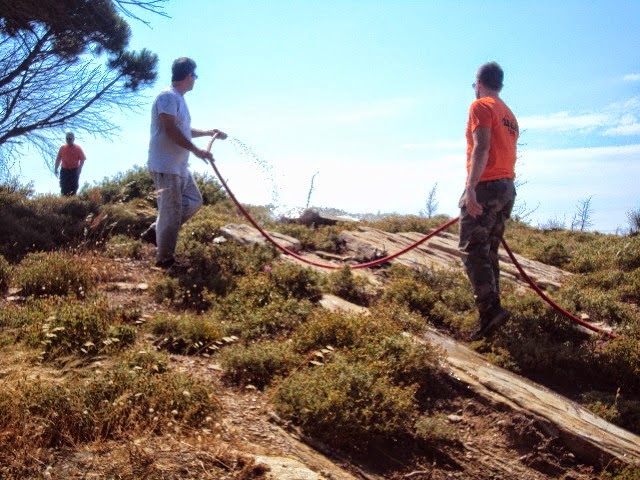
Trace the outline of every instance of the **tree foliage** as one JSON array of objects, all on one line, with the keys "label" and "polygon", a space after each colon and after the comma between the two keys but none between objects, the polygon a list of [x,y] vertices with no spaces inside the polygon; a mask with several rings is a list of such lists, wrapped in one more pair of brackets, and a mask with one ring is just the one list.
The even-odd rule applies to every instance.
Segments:
[{"label": "tree foliage", "polygon": [[117,128],[108,115],[115,108],[121,109],[136,108],[139,89],[152,85],[157,76],[157,56],[146,49],[136,52],[128,49],[131,32],[128,24],[122,15],[137,18],[130,10],[134,6],[162,15],[161,4],[164,0],[0,0],[0,146],[0,164],[6,166],[15,159],[20,148],[27,145],[34,146],[49,158],[55,150],[55,140],[65,128],[100,135],[110,135]]}]

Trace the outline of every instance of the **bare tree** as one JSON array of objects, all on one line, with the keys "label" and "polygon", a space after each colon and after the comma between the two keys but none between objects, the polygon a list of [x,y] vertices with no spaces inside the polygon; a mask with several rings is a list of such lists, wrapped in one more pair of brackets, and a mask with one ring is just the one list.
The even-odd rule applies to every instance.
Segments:
[{"label": "bare tree", "polygon": [[591,201],[594,196],[591,196],[578,202],[576,211],[574,214],[573,219],[571,223],[571,230],[575,230],[584,231],[593,225],[592,218],[593,210],[591,205]]},{"label": "bare tree", "polygon": [[[530,218],[540,207],[540,202],[535,207],[531,208],[525,201],[520,199],[517,195],[511,214],[511,218],[518,222],[529,224]],[[517,191],[528,183],[528,181],[519,176],[514,179],[514,185]],[[527,144],[522,144],[518,143],[518,146]]]},{"label": "bare tree", "polygon": [[427,218],[432,218],[436,214],[439,203],[436,198],[437,189],[438,185],[438,182],[436,182],[431,189],[428,195],[425,205],[425,209],[420,211],[420,215]]},{"label": "bare tree", "polygon": [[628,219],[629,225],[629,235],[637,235],[640,231],[640,208],[636,208],[631,210],[626,213]]},{"label": "bare tree", "polygon": [[315,172],[311,178],[310,187],[308,192],[306,206],[305,208],[309,208],[309,206],[311,198],[314,188],[314,183],[316,175],[320,172]]},{"label": "bare tree", "polygon": [[156,78],[157,56],[145,49],[139,52],[127,51],[131,31],[128,25],[117,11],[136,18],[129,8],[137,6],[147,11],[162,14],[161,1],[147,0],[133,1],[115,0],[0,0],[0,151],[0,164],[6,168],[15,159],[23,146],[30,145],[40,150],[45,158],[54,158],[56,140],[65,128],[105,136],[113,134],[117,127],[109,118],[113,109],[131,109],[137,106],[138,90],[153,84]]}]

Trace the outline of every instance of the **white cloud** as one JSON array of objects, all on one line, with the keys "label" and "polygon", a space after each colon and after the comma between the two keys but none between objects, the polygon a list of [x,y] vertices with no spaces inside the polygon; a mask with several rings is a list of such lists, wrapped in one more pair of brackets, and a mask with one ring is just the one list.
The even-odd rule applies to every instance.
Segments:
[{"label": "white cloud", "polygon": [[640,73],[634,73],[632,74],[628,74],[623,77],[623,80],[626,81],[640,81]]},{"label": "white cloud", "polygon": [[565,111],[542,115],[525,116],[518,119],[522,130],[537,130],[561,132],[572,132],[578,134],[593,133],[608,136],[628,136],[640,134],[640,97],[633,97],[624,101],[609,104],[600,111],[575,114]]},{"label": "white cloud", "polygon": [[640,123],[635,123],[633,124],[621,125],[609,129],[604,132],[605,135],[614,136],[623,136],[640,135]]},{"label": "white cloud", "polygon": [[572,115],[567,112],[559,112],[547,115],[537,115],[518,118],[521,130],[547,130],[552,129],[558,131],[569,131],[591,129],[607,125],[609,116],[602,113],[597,113],[577,115]]},{"label": "white cloud", "polygon": [[542,223],[553,218],[570,218],[575,209],[576,201],[593,196],[592,206],[596,214],[594,227],[601,231],[614,231],[616,226],[626,224],[624,212],[636,207],[639,200],[636,180],[640,174],[640,144],[619,146],[542,150],[524,150],[517,167],[517,175],[526,182],[518,191],[518,198],[532,207],[539,206],[533,217],[533,223]]}]

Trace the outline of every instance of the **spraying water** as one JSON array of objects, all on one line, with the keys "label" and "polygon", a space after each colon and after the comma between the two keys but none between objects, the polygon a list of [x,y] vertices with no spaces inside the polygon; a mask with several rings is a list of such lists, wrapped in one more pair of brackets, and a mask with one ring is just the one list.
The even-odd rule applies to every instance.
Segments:
[{"label": "spraying water", "polygon": [[271,190],[271,204],[275,209],[279,205],[280,197],[278,187],[275,178],[275,168],[272,164],[256,155],[252,148],[236,137],[230,137],[229,140],[232,145],[241,156],[255,164],[260,170],[262,174],[262,178],[269,183]]}]

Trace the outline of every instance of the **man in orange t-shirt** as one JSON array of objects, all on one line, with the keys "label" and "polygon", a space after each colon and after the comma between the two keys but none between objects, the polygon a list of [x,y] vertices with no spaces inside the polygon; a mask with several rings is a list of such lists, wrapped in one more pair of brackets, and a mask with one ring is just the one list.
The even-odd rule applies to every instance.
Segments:
[{"label": "man in orange t-shirt", "polygon": [[475,302],[479,312],[479,328],[471,338],[475,340],[485,336],[508,320],[510,313],[500,305],[498,249],[515,201],[514,171],[518,134],[518,124],[512,110],[498,97],[503,85],[504,72],[496,62],[481,65],[478,71],[476,81],[473,85],[477,97],[470,108],[466,132],[467,146],[467,178],[465,190],[460,200],[460,233],[459,246],[465,268],[473,289]]},{"label": "man in orange t-shirt", "polygon": [[84,153],[80,146],[74,144],[75,138],[73,132],[66,132],[66,144],[60,147],[55,164],[55,173],[57,177],[60,169],[60,175],[59,175],[61,191],[62,195],[69,196],[76,194],[79,186],[79,177],[86,158]]}]

